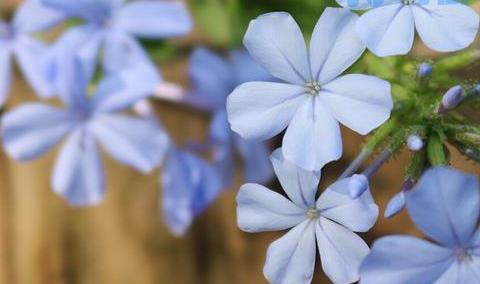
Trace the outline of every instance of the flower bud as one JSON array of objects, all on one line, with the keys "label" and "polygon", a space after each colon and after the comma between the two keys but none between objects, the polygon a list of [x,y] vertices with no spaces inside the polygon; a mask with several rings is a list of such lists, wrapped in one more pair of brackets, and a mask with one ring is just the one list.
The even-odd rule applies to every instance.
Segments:
[{"label": "flower bud", "polygon": [[390,218],[396,215],[397,214],[404,208],[405,204],[405,191],[401,191],[395,195],[388,203],[385,210],[384,215],[385,218]]},{"label": "flower bud", "polygon": [[442,102],[440,107],[439,112],[443,112],[447,110],[450,110],[458,106],[461,101],[463,100],[464,96],[464,91],[460,84],[449,89],[444,95],[442,99]]},{"label": "flower bud", "polygon": [[351,177],[348,184],[349,188],[350,197],[353,199],[356,199],[362,195],[369,187],[368,178],[364,175],[360,175],[356,174]]},{"label": "flower bud", "polygon": [[411,177],[407,177],[409,178],[406,178],[403,184],[402,183],[401,191],[394,196],[388,203],[385,210],[384,215],[385,218],[390,218],[394,216],[400,212],[405,206],[406,202],[406,193],[411,190],[414,186],[415,182]]},{"label": "flower bud", "polygon": [[433,68],[431,64],[427,63],[422,63],[419,67],[417,72],[417,76],[422,79],[423,79],[430,76],[432,74],[433,70]]},{"label": "flower bud", "polygon": [[413,134],[409,136],[407,140],[407,145],[410,150],[415,152],[420,150],[423,148],[424,144],[423,140],[417,135]]}]

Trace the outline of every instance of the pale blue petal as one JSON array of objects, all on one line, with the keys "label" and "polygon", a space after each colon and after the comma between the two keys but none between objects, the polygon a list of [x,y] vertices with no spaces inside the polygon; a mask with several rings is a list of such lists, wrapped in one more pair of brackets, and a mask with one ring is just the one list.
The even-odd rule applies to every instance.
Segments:
[{"label": "pale blue petal", "polygon": [[386,56],[407,54],[411,49],[413,45],[415,32],[415,23],[413,14],[411,8],[401,3],[399,4],[388,5],[373,9],[363,14],[357,22],[356,27],[357,32],[362,41],[367,45],[368,49],[378,56]]},{"label": "pale blue petal", "polygon": [[43,43],[35,39],[26,36],[22,36],[17,39],[14,49],[14,52],[23,74],[37,95],[41,97],[52,97],[54,94],[54,87],[42,70],[41,63],[42,56],[46,55],[47,46]]},{"label": "pale blue petal", "polygon": [[298,206],[305,209],[315,208],[315,197],[320,180],[320,172],[314,172],[305,170],[286,160],[285,159],[281,147],[280,149],[275,150],[271,156],[271,160],[275,172],[283,188],[291,200]]},{"label": "pale blue petal", "polygon": [[92,107],[94,112],[98,114],[112,112],[121,111],[131,107],[136,103],[151,96],[155,88],[161,81],[156,69],[152,69],[151,65],[141,62],[128,68],[122,69],[109,76],[99,85],[94,94],[92,100]]},{"label": "pale blue petal", "polygon": [[385,122],[390,116],[391,111],[393,107],[393,101],[391,95],[391,87],[389,83],[376,77],[357,74],[350,74],[338,78],[331,82],[325,85],[319,95],[319,99],[324,103],[334,118],[341,123],[351,129],[363,135],[365,135]]},{"label": "pale blue petal", "polygon": [[314,171],[319,171],[324,165],[341,157],[342,151],[342,139],[339,124],[317,97],[310,97],[299,107],[288,128],[283,139],[283,153],[286,159],[307,170]]},{"label": "pale blue petal", "polygon": [[66,93],[70,91],[68,87],[72,87],[71,83],[64,81],[70,76],[65,76],[65,74],[69,74],[67,70],[71,70],[72,59],[80,46],[88,40],[90,34],[94,32],[86,26],[77,26],[79,27],[74,27],[65,32],[57,41],[57,42],[50,47],[41,59],[41,63],[42,71],[50,82],[55,86],[56,93]]},{"label": "pale blue petal", "polygon": [[273,170],[270,161],[269,157],[270,153],[269,147],[264,143],[259,141],[255,141],[245,140],[237,135],[235,135],[235,140],[237,148],[242,158],[244,166],[244,177],[247,182],[265,183],[270,181],[274,176]]},{"label": "pale blue petal", "polygon": [[213,148],[213,165],[218,174],[222,180],[222,184],[224,187],[228,187],[232,185],[233,179],[235,175],[235,155],[233,147],[230,143],[217,143],[212,146]]},{"label": "pale blue petal", "polygon": [[48,151],[64,137],[72,128],[74,123],[67,113],[54,107],[38,104],[25,104],[5,114],[2,120],[2,132],[4,147],[9,156],[18,161],[28,161],[36,158]]},{"label": "pale blue petal", "polygon": [[289,200],[277,193],[257,184],[250,184],[245,184],[241,187],[236,199],[237,203],[237,221],[240,229],[247,232],[253,232],[274,231],[287,229],[297,225],[307,219],[306,210],[297,206]]},{"label": "pale blue petal", "polygon": [[144,173],[148,173],[158,166],[163,159],[168,146],[168,138],[162,129],[153,121],[149,119],[137,118],[130,117],[123,115],[106,114],[100,116],[95,119],[91,126],[95,136],[106,151],[115,159],[121,163],[127,164]]},{"label": "pale blue petal", "polygon": [[475,233],[472,237],[469,243],[474,247],[476,248],[478,252],[477,253],[479,257],[480,255],[480,229],[475,232]]},{"label": "pale blue petal", "polygon": [[287,127],[301,102],[306,101],[305,91],[303,87],[288,84],[261,82],[251,82],[243,84],[235,89],[229,96],[227,102],[227,106],[228,118],[231,125],[231,129],[246,139],[264,140],[272,137],[278,134]]},{"label": "pale blue petal", "polygon": [[221,110],[214,113],[210,124],[209,135],[212,145],[214,167],[215,167],[221,178],[224,186],[230,186],[233,180],[235,170],[234,159],[233,134],[230,129],[228,124],[226,111]]},{"label": "pale blue petal", "polygon": [[0,106],[4,105],[8,97],[10,89],[11,79],[12,73],[11,75],[12,70],[11,61],[11,54],[9,49],[7,48],[0,48]]},{"label": "pale blue petal", "polygon": [[415,20],[415,26],[423,42],[430,48],[437,51],[446,52],[450,52],[460,50],[465,48],[472,44],[477,34],[479,26],[479,16],[473,9],[465,5],[451,1],[451,3],[446,4],[439,1],[430,1],[427,5],[413,6],[413,12]]},{"label": "pale blue petal", "polygon": [[320,215],[336,222],[346,227],[350,230],[357,232],[365,232],[372,228],[378,217],[379,210],[372,197],[370,190],[366,190],[359,198],[353,199],[350,197],[349,188],[350,177],[336,182],[327,188],[320,196],[317,201],[316,207],[319,211]]},{"label": "pale blue petal", "polygon": [[105,181],[103,167],[99,151],[94,139],[83,129],[79,129],[70,136],[63,147],[57,159],[53,174],[53,187],[55,192],[66,199],[71,206],[84,206],[95,205],[104,200]]},{"label": "pale blue petal", "polygon": [[103,49],[103,67],[105,72],[109,75],[115,74],[119,70],[127,68],[131,68],[131,66],[146,65],[150,65],[149,68],[155,70],[156,68],[154,64],[149,57],[149,56],[137,40],[130,35],[122,31],[113,30],[105,34]]},{"label": "pale blue petal", "polygon": [[[66,32],[45,56],[43,63],[43,67],[47,76],[54,86],[55,91],[63,102],[70,108],[77,110],[87,108],[86,91],[88,85],[94,74],[95,70],[96,60],[87,60],[78,56],[79,48],[86,45],[90,45],[90,41],[98,42],[99,34],[96,33],[96,30],[91,30],[89,27],[84,26],[77,28],[73,28]],[[83,54],[84,57],[88,52]],[[90,39],[89,35],[93,36]]]},{"label": "pale blue petal", "polygon": [[230,129],[227,118],[227,114],[225,110],[220,110],[216,112],[212,116],[209,132],[209,136],[213,143],[232,144],[232,138],[233,134]]},{"label": "pale blue petal", "polygon": [[193,222],[194,217],[200,214],[217,198],[221,191],[221,183],[215,171],[208,163],[188,152],[180,151],[175,149],[171,151],[166,161],[163,169],[161,182],[163,191],[162,202],[163,206],[162,210],[167,224],[172,233],[179,236],[184,234]]},{"label": "pale blue petal", "polygon": [[287,82],[304,86],[306,82],[311,80],[311,77],[305,40],[299,27],[290,14],[283,12],[275,12],[262,15],[251,21],[244,38],[244,45],[250,53],[252,57],[269,71],[274,76]]},{"label": "pale blue petal", "polygon": [[472,237],[477,224],[480,211],[480,196],[478,180],[474,175],[465,174],[448,167],[437,167],[427,170],[423,175],[414,189],[407,194],[407,209],[416,226],[431,238],[447,246],[454,247],[466,245]]},{"label": "pale blue petal", "polygon": [[64,20],[65,16],[58,11],[50,8],[42,4],[42,0],[26,0],[16,11],[12,23],[16,30],[24,33],[39,32],[50,28]]},{"label": "pale blue petal", "polygon": [[371,9],[372,7],[372,0],[336,0],[337,3],[342,7],[354,10],[364,10]]},{"label": "pale blue petal", "polygon": [[454,261],[446,270],[435,280],[434,284],[438,284],[467,283],[471,283],[473,284],[475,282],[470,282],[460,281],[460,275],[465,273],[460,272],[465,269],[464,268],[462,264],[457,261]]},{"label": "pale blue petal", "polygon": [[78,50],[75,54],[75,58],[81,61],[84,69],[87,74],[93,74],[90,76],[94,76],[96,70],[99,62],[99,58],[98,58],[103,42],[104,44],[104,39],[105,35],[103,31],[97,31],[89,36],[87,41],[83,43],[79,46]]},{"label": "pale blue petal", "polygon": [[192,95],[197,96],[201,99],[206,101],[207,104],[211,104],[213,108],[224,108],[226,98],[235,86],[235,82],[230,64],[222,57],[204,48],[196,48],[190,60],[189,75],[192,87]]},{"label": "pale blue petal", "polygon": [[193,23],[185,4],[181,2],[151,1],[133,1],[126,4],[115,13],[113,20],[113,27],[124,30],[140,37],[149,38],[166,38],[182,36],[190,32],[192,28]]},{"label": "pale blue petal", "polygon": [[328,83],[342,73],[354,63],[361,56],[365,49],[365,45],[358,37],[355,30],[355,26],[358,16],[346,9],[340,8],[326,8],[315,27],[310,44],[310,64],[313,78],[321,84]]},{"label": "pale blue petal", "polygon": [[373,8],[376,8],[387,5],[403,3],[402,0],[336,0],[337,3],[341,6],[349,9],[356,10],[365,10]]},{"label": "pale blue petal", "polygon": [[385,283],[394,284],[417,283],[433,283],[451,266],[454,261],[452,251],[448,249],[435,245],[423,240],[407,236],[390,236],[381,238],[374,243],[371,252],[365,259],[360,269],[361,284],[368,284]]},{"label": "pale blue petal", "polygon": [[[471,283],[473,284],[480,283],[480,256],[476,256],[472,257],[469,261],[469,262],[458,264],[460,265],[459,269],[458,282],[456,283]],[[447,284],[447,282],[444,283]]]},{"label": "pale blue petal", "polygon": [[329,279],[334,283],[343,284],[356,282],[359,278],[359,269],[362,262],[369,252],[369,247],[359,236],[340,225],[327,219],[320,217],[316,227],[316,238],[320,255],[321,262],[323,270]]},{"label": "pale blue petal", "polygon": [[274,79],[263,67],[252,58],[246,50],[241,49],[239,50],[235,50],[229,53],[232,62],[232,66],[235,80],[235,87],[239,85],[247,82],[256,81],[273,81]]},{"label": "pale blue petal", "polygon": [[112,10],[115,6],[114,1],[78,0],[73,1],[69,0],[42,0],[45,6],[61,11],[67,15],[71,17],[76,17],[84,19],[92,23],[99,25],[103,24],[109,17]]},{"label": "pale blue petal", "polygon": [[316,249],[315,244],[315,228],[313,220],[306,220],[292,229],[284,236],[272,243],[269,247],[267,253],[266,261],[263,272],[267,280],[273,284],[288,284],[292,283],[299,284],[307,284],[311,283],[313,276],[315,264]]}]

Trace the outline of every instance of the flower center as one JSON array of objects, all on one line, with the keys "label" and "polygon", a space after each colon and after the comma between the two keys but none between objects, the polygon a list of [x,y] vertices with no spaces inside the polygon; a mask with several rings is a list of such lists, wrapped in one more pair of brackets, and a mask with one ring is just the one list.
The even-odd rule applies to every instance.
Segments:
[{"label": "flower center", "polygon": [[460,248],[455,250],[455,254],[458,260],[459,261],[465,263],[469,263],[473,261],[473,255],[472,251],[462,248]]},{"label": "flower center", "polygon": [[307,210],[306,215],[309,219],[317,219],[319,217],[319,213],[317,209],[315,208],[311,208]]},{"label": "flower center", "polygon": [[416,0],[403,0],[403,4],[406,5],[414,5],[416,2]]},{"label": "flower center", "polygon": [[318,95],[321,89],[321,88],[320,84],[316,81],[312,81],[314,82],[310,82],[305,85],[305,92],[308,94],[313,96]]}]

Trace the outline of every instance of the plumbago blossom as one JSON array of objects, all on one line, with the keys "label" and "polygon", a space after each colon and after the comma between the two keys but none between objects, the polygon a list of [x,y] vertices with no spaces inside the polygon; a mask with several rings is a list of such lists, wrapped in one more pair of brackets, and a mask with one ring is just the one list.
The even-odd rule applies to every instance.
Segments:
[{"label": "plumbago blossom", "polygon": [[193,222],[195,217],[202,213],[212,202],[216,200],[222,189],[222,182],[215,168],[209,163],[187,150],[180,149],[171,144],[167,157],[164,164],[161,179],[163,193],[161,202],[163,214],[166,223],[171,232],[178,236],[184,235]]},{"label": "plumbago blossom", "polygon": [[162,129],[149,119],[137,118],[119,114],[117,112],[127,109],[136,102],[148,96],[151,90],[158,82],[157,74],[148,74],[143,66],[126,68],[114,75],[108,77],[99,83],[93,95],[87,96],[87,90],[94,68],[85,66],[85,62],[71,59],[69,67],[62,69],[62,74],[60,98],[67,108],[62,109],[38,103],[31,103],[19,106],[6,114],[2,119],[2,131],[5,150],[14,160],[27,161],[37,158],[52,148],[66,137],[66,141],[61,150],[56,162],[53,174],[52,185],[56,193],[66,198],[71,205],[80,206],[96,204],[102,201],[104,196],[104,173],[99,150],[99,145],[117,161],[130,166],[144,173],[152,171],[161,161],[166,150],[168,141]]},{"label": "plumbago blossom", "polygon": [[216,54],[204,48],[197,48],[191,58],[189,74],[192,85],[192,90],[188,100],[195,105],[202,105],[213,112],[209,133],[209,141],[212,145],[215,167],[222,177],[224,186],[229,186],[232,182],[235,169],[235,154],[237,153],[242,157],[244,164],[244,175],[247,182],[266,182],[272,178],[273,173],[269,159],[269,150],[263,142],[245,140],[231,130],[227,119],[226,106],[227,95],[237,86],[245,82],[257,80],[272,80],[271,76],[262,68],[243,50],[231,51],[227,60]]},{"label": "plumbago blossom", "polygon": [[342,143],[339,122],[360,134],[366,134],[380,125],[388,119],[393,106],[390,84],[376,77],[357,74],[339,76],[359,58],[365,50],[365,46],[356,35],[354,29],[358,16],[345,9],[339,8],[327,8],[321,16],[314,30],[308,52],[301,31],[294,19],[287,13],[272,13],[261,16],[251,22],[244,38],[244,44],[254,59],[267,69],[271,74],[288,83],[251,82],[241,85],[229,96],[227,104],[228,118],[232,129],[244,138],[263,140],[273,137],[287,128],[283,141],[283,153],[286,159],[308,170],[318,170],[328,163],[341,157],[342,153]]},{"label": "plumbago blossom", "polygon": [[50,85],[41,71],[39,59],[47,51],[47,45],[41,41],[33,37],[32,34],[38,32],[47,30],[62,20],[63,18],[62,14],[41,4],[40,0],[27,0],[18,9],[14,15],[10,23],[5,22],[0,19],[0,106],[6,102],[10,88],[12,72],[12,59],[15,58],[22,71],[25,78],[33,88],[36,94],[42,97],[47,97],[53,95]]},{"label": "plumbago blossom", "polygon": [[408,53],[412,49],[416,30],[423,41],[429,48],[442,52],[458,51],[467,47],[474,41],[479,27],[479,17],[473,9],[455,0],[382,0],[378,1],[370,0],[336,0],[341,6],[357,10],[369,10],[361,16],[356,25],[358,35],[371,51],[378,56],[403,55]]},{"label": "plumbago blossom", "polygon": [[136,39],[136,37],[148,39],[162,39],[182,36],[188,33],[192,27],[192,21],[184,4],[180,2],[164,1],[139,1],[107,0],[96,1],[86,0],[43,0],[43,4],[60,11],[70,17],[79,18],[85,22],[81,25],[70,28],[57,42],[52,49],[50,54],[44,60],[44,67],[50,74],[51,80],[55,81],[55,77],[58,72],[57,68],[65,62],[64,57],[79,56],[88,61],[96,62],[101,51],[104,71],[113,72],[123,66],[118,64],[118,59],[124,57],[135,58],[136,61],[142,61],[146,64],[151,62],[148,56]]},{"label": "plumbago blossom", "polygon": [[[192,224],[196,216],[204,212],[218,197],[222,190],[222,182],[219,175],[216,170],[211,164],[194,153],[187,147],[182,147],[176,146],[171,137],[168,137],[168,147],[162,167],[160,179],[162,191],[161,200],[160,200],[163,219],[170,232],[176,236],[184,236]],[[163,129],[161,123],[155,115],[152,105],[147,100],[143,100],[135,104],[134,109],[137,113],[150,120]]]},{"label": "plumbago blossom", "polygon": [[381,238],[375,242],[370,253],[363,262],[360,271],[361,278],[360,283],[390,283],[394,284],[415,283],[473,284],[480,282],[480,231],[477,227],[480,213],[480,196],[478,179],[474,176],[462,173],[449,167],[439,166],[426,171],[415,188],[406,195],[408,212],[416,225],[422,232],[437,244],[408,236],[389,236]]},{"label": "plumbago blossom", "polygon": [[378,208],[375,204],[368,188],[358,199],[351,199],[349,191],[350,178],[339,180],[325,190],[316,201],[315,197],[320,178],[320,173],[307,171],[287,161],[283,156],[280,148],[273,153],[271,158],[275,172],[282,186],[290,200],[277,193],[257,184],[246,184],[242,186],[237,196],[237,210],[238,224],[241,229],[248,232],[258,232],[291,229],[286,235],[271,244],[268,249],[266,262],[264,268],[264,275],[272,284],[294,284],[310,283],[314,272],[317,244],[320,255],[323,270],[333,283],[351,283],[357,281],[359,277],[358,270],[363,259],[369,252],[369,248],[361,238],[353,232],[366,232],[374,225],[378,216]]}]

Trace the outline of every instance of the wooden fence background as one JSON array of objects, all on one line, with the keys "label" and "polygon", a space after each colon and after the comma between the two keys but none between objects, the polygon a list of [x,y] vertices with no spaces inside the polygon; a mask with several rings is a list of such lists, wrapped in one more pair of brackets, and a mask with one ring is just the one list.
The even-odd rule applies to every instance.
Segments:
[{"label": "wooden fence background", "polygon": [[[104,159],[107,170],[108,182],[107,198],[102,205],[92,208],[77,209],[67,207],[62,199],[54,195],[50,188],[51,169],[57,150],[38,160],[25,164],[16,163],[0,152],[0,284],[156,284],[161,283],[184,284],[248,284],[266,283],[261,273],[267,245],[283,233],[247,234],[237,229],[234,197],[242,179],[239,171],[236,184],[199,218],[185,238],[176,238],[169,234],[162,221],[159,205],[161,194],[158,171],[148,176],[143,176],[126,167],[113,162],[105,155]],[[208,116],[171,104],[157,102],[155,106],[166,127],[177,140],[202,139],[208,124]],[[402,173],[410,154],[405,152],[384,167],[375,178],[372,186],[376,200],[381,206],[382,213],[386,201],[397,191],[402,181]],[[377,227],[365,236],[370,241],[381,235],[395,233],[417,233],[405,213],[403,213],[391,220],[379,219]],[[325,185],[331,182],[354,156],[362,139],[353,133],[344,131],[345,159],[328,167],[323,180]],[[22,102],[35,100],[32,92],[17,73],[7,108],[13,107]],[[165,64],[163,70],[166,78],[176,82],[185,82],[186,58]],[[454,164],[463,169],[480,174],[479,170],[454,153]],[[17,0],[0,0],[0,11],[5,12],[12,8]],[[327,283],[318,266],[314,283]]]}]

